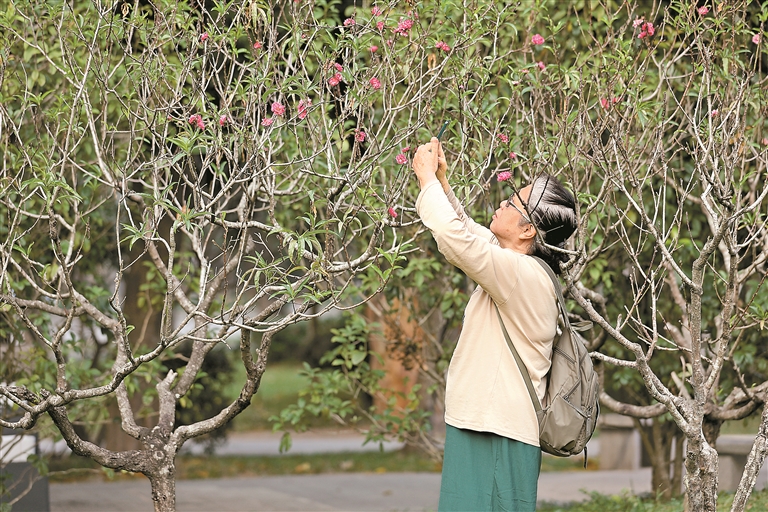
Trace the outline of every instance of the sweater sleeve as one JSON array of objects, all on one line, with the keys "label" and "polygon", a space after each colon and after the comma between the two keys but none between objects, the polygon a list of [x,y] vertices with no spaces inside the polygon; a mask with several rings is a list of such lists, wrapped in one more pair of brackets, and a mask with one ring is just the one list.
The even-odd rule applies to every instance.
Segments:
[{"label": "sweater sleeve", "polygon": [[469,219],[462,207],[459,213],[454,203],[443,191],[439,182],[435,182],[423,188],[416,202],[416,208],[425,226],[430,229],[438,245],[438,249],[450,263],[461,269],[474,281],[493,297],[500,305],[506,302],[517,284],[519,261],[518,255],[512,251],[499,246],[490,230],[478,225]]},{"label": "sweater sleeve", "polygon": [[477,223],[469,216],[466,214],[465,210],[451,188],[446,194],[446,195],[450,203],[454,210],[470,232],[488,240],[493,240],[495,236],[488,228]]}]

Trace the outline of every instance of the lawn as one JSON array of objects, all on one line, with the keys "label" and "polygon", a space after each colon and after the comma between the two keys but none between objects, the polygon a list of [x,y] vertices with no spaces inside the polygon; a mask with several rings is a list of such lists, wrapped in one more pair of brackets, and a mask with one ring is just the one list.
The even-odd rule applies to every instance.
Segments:
[{"label": "lawn", "polygon": [[[556,512],[560,511],[575,512],[682,512],[684,508],[682,499],[673,500],[665,503],[650,497],[641,497],[625,495],[621,496],[608,496],[597,493],[591,493],[588,501],[565,506],[559,505],[544,504],[537,507],[537,512]],[[756,512],[768,510],[768,491],[761,491],[752,494],[745,509]],[[734,495],[730,493],[719,493],[718,498],[717,512],[729,512]]]},{"label": "lawn", "polygon": [[[258,456],[216,456],[212,457],[184,455],[177,457],[177,478],[182,479],[197,479],[296,474],[309,474],[351,472],[439,472],[441,467],[422,453],[414,450],[400,450],[385,452],[339,453],[306,455]],[[62,482],[80,480],[84,478],[131,478],[135,476],[127,473],[112,475],[106,473],[95,463],[89,459],[75,456],[50,461],[50,471],[67,471],[63,473],[52,473],[49,480],[53,482]]]},{"label": "lawn", "polygon": [[[270,416],[277,415],[282,409],[296,402],[299,391],[305,388],[308,383],[308,379],[300,373],[302,368],[299,363],[291,362],[281,362],[268,365],[262,378],[259,390],[252,398],[251,405],[233,420],[232,429],[236,431],[271,430],[272,426],[268,420]],[[245,379],[245,371],[241,366],[235,365],[233,384],[227,388],[227,396],[234,400],[239,394],[240,388]],[[333,420],[326,418],[313,418],[310,422],[310,427],[339,427]]]}]

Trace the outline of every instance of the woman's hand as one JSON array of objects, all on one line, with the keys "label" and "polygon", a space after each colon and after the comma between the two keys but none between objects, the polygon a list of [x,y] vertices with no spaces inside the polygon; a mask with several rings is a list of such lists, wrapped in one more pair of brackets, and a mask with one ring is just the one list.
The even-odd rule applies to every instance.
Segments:
[{"label": "woman's hand", "polygon": [[[412,167],[418,179],[420,188],[424,188],[430,183],[438,180],[437,174],[439,170],[439,155],[441,151],[440,143],[436,137],[433,137],[429,143],[419,146],[413,159]],[[446,175],[443,170],[443,177]]]},{"label": "woman's hand", "polygon": [[450,187],[448,183],[447,176],[447,171],[448,167],[447,162],[442,146],[442,144],[438,141],[438,168],[436,174],[437,179],[441,182],[443,188],[446,193],[449,191]]}]

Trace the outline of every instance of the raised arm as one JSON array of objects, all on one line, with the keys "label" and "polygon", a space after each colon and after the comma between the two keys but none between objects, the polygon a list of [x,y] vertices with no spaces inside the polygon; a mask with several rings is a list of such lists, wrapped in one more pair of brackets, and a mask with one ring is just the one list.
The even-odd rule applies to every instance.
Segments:
[{"label": "raised arm", "polygon": [[[447,178],[447,160],[441,142],[434,136],[430,142],[419,147],[413,161],[413,169],[418,179],[421,190],[425,188],[427,184],[432,183],[435,179],[440,182],[442,189],[459,218],[465,225],[470,232],[487,240],[493,240],[493,235],[488,228],[477,223],[467,214],[458,199],[453,192]],[[437,158],[433,157],[436,152]]]}]

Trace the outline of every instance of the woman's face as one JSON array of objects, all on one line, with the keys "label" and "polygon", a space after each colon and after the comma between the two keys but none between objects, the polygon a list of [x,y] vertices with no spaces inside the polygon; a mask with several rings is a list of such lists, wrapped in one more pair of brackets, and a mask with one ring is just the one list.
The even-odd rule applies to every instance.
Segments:
[{"label": "woman's face", "polygon": [[531,238],[529,231],[533,231],[533,227],[527,218],[521,199],[527,202],[531,191],[531,186],[529,185],[520,190],[519,194],[515,194],[510,198],[501,202],[493,217],[489,228],[499,241],[500,245],[505,248],[520,249],[527,248]]}]

